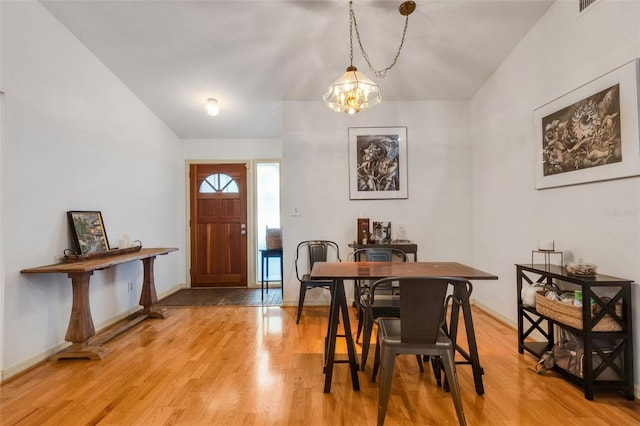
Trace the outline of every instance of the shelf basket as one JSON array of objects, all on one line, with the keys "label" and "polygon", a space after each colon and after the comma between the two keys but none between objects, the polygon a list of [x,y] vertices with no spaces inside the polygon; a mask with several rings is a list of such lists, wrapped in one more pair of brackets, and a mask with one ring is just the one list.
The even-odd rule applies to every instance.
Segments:
[{"label": "shelf basket", "polygon": [[266,228],[266,248],[269,250],[278,249],[282,249],[282,234],[280,228]]},{"label": "shelf basket", "polygon": [[[582,306],[577,306],[570,304],[554,301],[546,298],[542,292],[536,292],[535,298],[536,300],[536,309],[538,313],[558,322],[567,325],[576,329],[582,330],[583,321],[582,320]],[[601,332],[621,331],[622,327],[616,320],[609,315],[605,315],[593,328],[592,331]],[[619,302],[615,308],[616,314],[621,317],[622,307]]]}]

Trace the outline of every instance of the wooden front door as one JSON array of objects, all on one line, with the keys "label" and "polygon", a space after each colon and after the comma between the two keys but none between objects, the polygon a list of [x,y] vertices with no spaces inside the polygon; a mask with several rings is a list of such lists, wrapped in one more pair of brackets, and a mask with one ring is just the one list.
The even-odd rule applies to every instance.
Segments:
[{"label": "wooden front door", "polygon": [[247,287],[247,205],[246,164],[190,164],[190,206],[191,268],[191,287]]}]

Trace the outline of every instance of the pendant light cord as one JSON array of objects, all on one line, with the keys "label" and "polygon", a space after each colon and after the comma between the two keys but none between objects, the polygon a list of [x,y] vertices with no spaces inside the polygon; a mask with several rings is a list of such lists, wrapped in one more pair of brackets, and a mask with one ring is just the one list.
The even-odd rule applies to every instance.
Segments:
[{"label": "pendant light cord", "polygon": [[355,16],[353,12],[352,5],[352,1],[350,1],[350,15],[349,20],[350,48],[350,68],[353,68],[353,29],[355,20]]},{"label": "pendant light cord", "polygon": [[352,5],[352,0],[349,3],[350,27],[350,57],[352,67],[353,65],[353,29],[355,28],[356,35],[361,52],[371,71],[379,78],[384,78],[387,72],[395,66],[397,62],[404,44],[406,33],[408,26],[409,14],[405,15],[405,23],[400,44],[392,63],[384,69],[376,70],[373,66],[366,51],[363,46],[360,35],[354,11]]}]

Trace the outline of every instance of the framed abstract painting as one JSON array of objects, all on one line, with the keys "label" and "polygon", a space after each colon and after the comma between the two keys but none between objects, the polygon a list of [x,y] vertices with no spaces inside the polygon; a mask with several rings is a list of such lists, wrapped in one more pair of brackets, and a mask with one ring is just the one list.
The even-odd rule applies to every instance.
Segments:
[{"label": "framed abstract painting", "polygon": [[407,146],[407,127],[376,127],[374,128],[349,128],[349,157],[350,199],[354,200],[371,199],[408,199]]},{"label": "framed abstract painting", "polygon": [[542,106],[534,111],[535,129],[536,174],[535,189],[541,189],[634,176],[640,174],[640,151],[638,117],[638,72],[639,60],[635,59]]}]

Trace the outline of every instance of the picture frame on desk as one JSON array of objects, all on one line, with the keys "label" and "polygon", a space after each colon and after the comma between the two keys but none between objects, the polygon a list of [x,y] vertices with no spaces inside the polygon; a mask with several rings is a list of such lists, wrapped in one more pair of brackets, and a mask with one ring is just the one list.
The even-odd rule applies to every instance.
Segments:
[{"label": "picture frame on desk", "polygon": [[376,199],[408,199],[407,148],[407,127],[388,127],[358,128],[354,127],[348,129],[349,145],[349,195],[351,200]]},{"label": "picture frame on desk", "polygon": [[378,244],[389,244],[391,241],[391,222],[377,221],[373,221],[373,229],[371,239],[373,243]]},{"label": "picture frame on desk", "polygon": [[638,84],[640,60],[635,59],[573,90],[534,110],[535,132],[535,189],[542,189],[615,179],[640,175],[640,146],[638,138],[640,132],[638,116]]},{"label": "picture frame on desk", "polygon": [[102,215],[100,211],[68,211],[67,214],[68,219],[74,246],[76,253],[81,255],[109,251],[110,249]]}]

